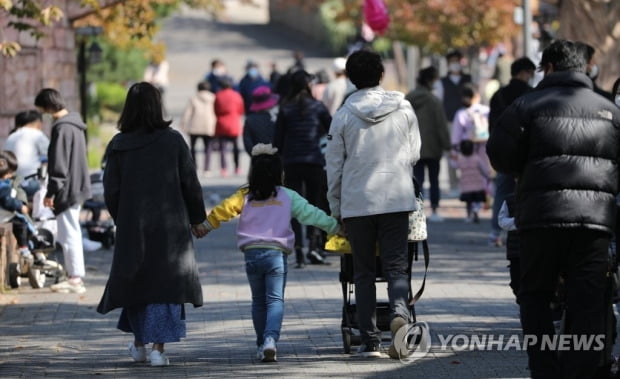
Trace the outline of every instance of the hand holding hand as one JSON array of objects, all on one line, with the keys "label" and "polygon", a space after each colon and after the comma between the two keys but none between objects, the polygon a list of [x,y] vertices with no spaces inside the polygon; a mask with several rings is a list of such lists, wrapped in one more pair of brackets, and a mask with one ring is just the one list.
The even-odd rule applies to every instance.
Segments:
[{"label": "hand holding hand", "polygon": [[197,238],[201,238],[208,234],[209,230],[205,224],[201,223],[202,224],[192,225],[191,228],[192,234]]},{"label": "hand holding hand", "polygon": [[29,209],[27,205],[23,204],[25,205],[22,205],[21,212],[22,214],[27,215],[29,213]]}]

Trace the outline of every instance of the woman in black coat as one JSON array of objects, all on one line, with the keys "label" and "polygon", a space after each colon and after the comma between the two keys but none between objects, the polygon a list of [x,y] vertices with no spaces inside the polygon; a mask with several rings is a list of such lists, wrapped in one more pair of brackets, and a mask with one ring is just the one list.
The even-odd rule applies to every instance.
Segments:
[{"label": "woman in black coat", "polygon": [[201,286],[194,256],[192,234],[200,236],[201,224],[206,218],[201,188],[189,150],[181,135],[169,127],[171,122],[163,119],[160,93],[151,83],[136,83],[130,88],[118,125],[120,132],[109,143],[104,178],[105,203],[116,224],[116,241],[110,276],[97,311],[104,314],[116,308],[123,308],[117,328],[134,334],[135,340],[128,348],[134,361],[146,361],[145,344],[153,342],[153,349],[150,353],[151,366],[169,365],[163,347],[165,342],[176,342],[185,336],[184,303],[190,303],[197,307],[203,304]]}]

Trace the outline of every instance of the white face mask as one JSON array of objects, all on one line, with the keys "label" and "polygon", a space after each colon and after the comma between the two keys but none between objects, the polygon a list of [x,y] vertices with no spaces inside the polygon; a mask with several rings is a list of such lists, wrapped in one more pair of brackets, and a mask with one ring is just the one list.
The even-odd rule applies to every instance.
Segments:
[{"label": "white face mask", "polygon": [[615,99],[615,103],[619,108],[620,106],[620,94],[616,94]]},{"label": "white face mask", "polygon": [[448,70],[452,73],[460,73],[462,69],[462,67],[460,63],[456,62],[452,63],[451,62],[448,66]]}]

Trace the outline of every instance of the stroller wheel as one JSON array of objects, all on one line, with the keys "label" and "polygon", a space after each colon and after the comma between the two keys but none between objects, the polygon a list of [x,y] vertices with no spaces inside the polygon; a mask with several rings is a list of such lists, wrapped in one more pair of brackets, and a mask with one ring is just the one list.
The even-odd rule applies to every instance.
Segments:
[{"label": "stroller wheel", "polygon": [[40,269],[36,269],[31,267],[28,273],[28,279],[30,284],[32,288],[36,289],[43,288],[45,285],[46,277],[45,272]]},{"label": "stroller wheel", "polygon": [[344,352],[346,354],[350,354],[351,350],[351,331],[347,328],[342,328],[341,331],[342,331],[342,335]]},{"label": "stroller wheel", "polygon": [[19,264],[14,262],[10,263],[8,268],[9,274],[9,281],[10,287],[14,289],[19,288],[21,281]]}]

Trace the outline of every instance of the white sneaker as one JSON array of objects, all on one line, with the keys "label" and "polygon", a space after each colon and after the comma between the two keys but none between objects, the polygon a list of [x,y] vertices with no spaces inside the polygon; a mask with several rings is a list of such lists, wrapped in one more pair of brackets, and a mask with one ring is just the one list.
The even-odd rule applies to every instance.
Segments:
[{"label": "white sneaker", "polygon": [[50,286],[50,288],[53,292],[68,293],[74,293],[81,294],[87,291],[82,281],[78,283],[73,283],[69,280],[66,280]]},{"label": "white sneaker", "polygon": [[144,346],[136,347],[133,342],[131,342],[128,347],[131,356],[135,362],[146,362],[147,357],[146,356],[146,350]]},{"label": "white sneaker", "polygon": [[263,357],[262,362],[273,362],[277,361],[276,353],[277,353],[276,345],[275,340],[271,337],[266,337],[263,346]]},{"label": "white sneaker", "polygon": [[435,222],[443,222],[444,220],[445,219],[436,213],[432,213],[428,218],[428,221]]},{"label": "white sneaker", "polygon": [[152,350],[150,354],[151,367],[152,366],[168,366],[169,364],[169,360],[166,355],[166,354],[157,350]]}]

